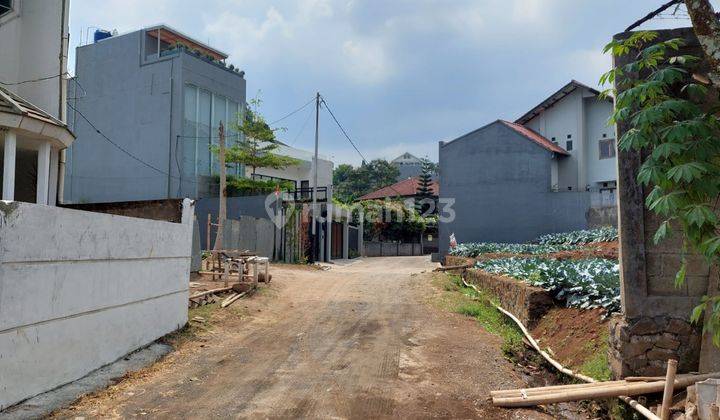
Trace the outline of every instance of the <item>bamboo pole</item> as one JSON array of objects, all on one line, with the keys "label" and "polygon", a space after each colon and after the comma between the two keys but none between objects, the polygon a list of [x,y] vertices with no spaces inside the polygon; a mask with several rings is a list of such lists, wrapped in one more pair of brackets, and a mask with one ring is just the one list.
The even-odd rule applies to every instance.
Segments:
[{"label": "bamboo pole", "polygon": [[[625,395],[622,395],[618,397],[632,408],[650,420],[660,420],[657,416],[637,401]],[[524,327],[524,326],[514,315],[512,318],[516,323],[520,327],[526,332],[526,337],[537,345],[535,341],[529,333]],[[535,349],[540,352],[546,360],[551,363],[555,361],[545,353],[542,353],[538,345]],[[479,292],[476,286],[467,283],[463,274],[462,280],[466,287],[470,287]],[[592,383],[596,382],[593,378],[587,377],[583,381]],[[498,310],[502,309],[498,306],[494,305]],[[577,377],[574,373],[570,376]],[[565,373],[566,369],[561,372]],[[502,312],[507,314],[507,311]]]},{"label": "bamboo pole", "polygon": [[593,382],[580,384],[562,385],[548,386],[536,388],[528,388],[505,390],[497,390],[490,393],[491,397],[509,397],[525,395],[532,395],[551,394],[560,391],[580,388],[584,389],[604,387],[610,385],[616,385],[626,382],[621,380],[622,381]]},{"label": "bamboo pole", "polygon": [[189,299],[193,299],[205,296],[206,295],[228,291],[232,289],[232,287],[225,287],[221,288],[218,288],[206,291],[200,292],[189,297]]},{"label": "bamboo pole", "polygon": [[[493,398],[493,404],[506,407],[524,407],[545,404],[574,401],[586,399],[596,399],[625,396],[629,396],[661,392],[665,387],[665,381],[654,381],[656,382],[638,383],[629,383],[611,386],[595,389],[588,389],[566,390],[552,394],[540,395],[533,395],[525,398],[521,397]],[[712,378],[716,378],[720,377],[720,372],[710,373],[711,374],[697,375],[674,380],[674,387],[678,389],[684,388],[697,382]]]},{"label": "bamboo pole", "polygon": [[670,416],[670,409],[672,402],[675,381],[675,377],[678,361],[670,358],[667,363],[667,369],[664,388],[662,404],[661,406],[659,415],[662,420],[669,420]]}]

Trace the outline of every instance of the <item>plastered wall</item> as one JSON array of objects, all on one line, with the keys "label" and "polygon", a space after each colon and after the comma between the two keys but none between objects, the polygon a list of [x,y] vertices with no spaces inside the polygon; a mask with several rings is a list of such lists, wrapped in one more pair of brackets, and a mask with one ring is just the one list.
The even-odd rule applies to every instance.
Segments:
[{"label": "plastered wall", "polygon": [[92,371],[183,326],[186,322],[191,249],[193,208],[190,199],[183,203],[183,223],[164,222],[15,202],[0,202],[0,409],[79,378]]}]

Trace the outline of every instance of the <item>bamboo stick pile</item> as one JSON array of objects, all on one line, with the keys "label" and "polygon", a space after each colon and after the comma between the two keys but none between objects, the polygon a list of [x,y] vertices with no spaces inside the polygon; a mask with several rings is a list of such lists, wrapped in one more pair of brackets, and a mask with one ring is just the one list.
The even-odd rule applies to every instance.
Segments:
[{"label": "bamboo stick pile", "polygon": [[[492,391],[491,396],[494,405],[505,407],[527,407],[536,405],[592,399],[599,399],[624,396],[632,396],[653,393],[664,392],[666,382],[664,378],[657,380],[642,381],[634,380],[627,380],[587,383],[574,385],[564,385],[534,388]],[[720,378],[720,372],[698,375],[680,375],[674,381],[674,390],[683,389],[698,382],[713,378]]]}]

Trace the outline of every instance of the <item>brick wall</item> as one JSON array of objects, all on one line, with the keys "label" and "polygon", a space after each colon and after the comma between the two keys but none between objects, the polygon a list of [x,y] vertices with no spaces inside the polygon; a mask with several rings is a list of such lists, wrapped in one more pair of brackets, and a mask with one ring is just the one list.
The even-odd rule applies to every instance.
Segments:
[{"label": "brick wall", "polygon": [[[701,337],[700,328],[689,323],[690,313],[708,289],[709,268],[700,255],[688,255],[687,279],[681,288],[675,287],[675,276],[680,266],[682,242],[679,234],[657,245],[653,244],[653,237],[660,223],[659,217],[644,207],[645,198],[650,191],[635,181],[642,159],[642,153],[633,151],[618,151],[618,182],[622,312],[611,321],[610,346],[610,357],[613,373],[616,377],[632,375],[664,375],[667,359],[678,358],[680,372],[697,370]],[[659,31],[659,39],[684,38],[687,44],[681,53],[702,54],[691,27],[671,30]],[[615,59],[615,66],[620,67],[632,60],[635,55],[631,54]],[[620,123],[617,127],[616,139],[620,138],[628,128]],[[620,34],[615,37],[624,38],[629,34]]]}]

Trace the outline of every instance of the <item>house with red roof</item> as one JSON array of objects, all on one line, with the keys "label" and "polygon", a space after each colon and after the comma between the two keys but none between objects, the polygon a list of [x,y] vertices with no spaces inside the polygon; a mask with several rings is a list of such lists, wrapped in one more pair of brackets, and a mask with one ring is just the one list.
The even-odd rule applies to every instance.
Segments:
[{"label": "house with red roof", "polygon": [[526,242],[546,233],[562,232],[609,224],[616,224],[615,192],[616,182],[616,167],[614,129],[606,124],[612,112],[612,101],[600,96],[598,91],[573,80],[513,122],[497,120],[451,141],[439,143],[439,165],[442,169],[439,180],[439,233],[441,254],[447,253],[450,235],[455,234],[456,242]]},{"label": "house with red roof", "polygon": [[[420,183],[419,177],[411,177],[364,195],[359,198],[358,201],[375,200],[381,200],[386,198],[395,199],[395,198],[402,199],[410,198],[415,196]],[[434,197],[437,197],[439,193],[439,184],[437,180],[433,180],[430,186]]]}]

